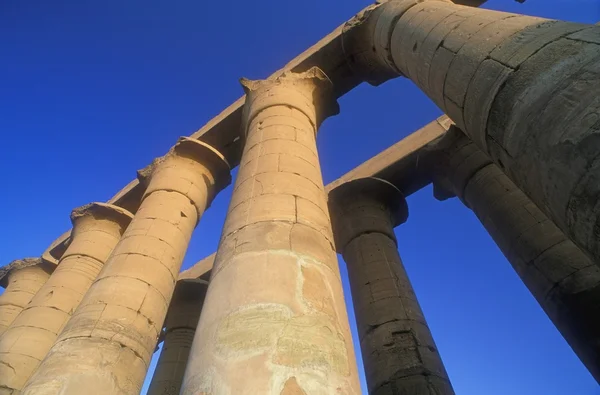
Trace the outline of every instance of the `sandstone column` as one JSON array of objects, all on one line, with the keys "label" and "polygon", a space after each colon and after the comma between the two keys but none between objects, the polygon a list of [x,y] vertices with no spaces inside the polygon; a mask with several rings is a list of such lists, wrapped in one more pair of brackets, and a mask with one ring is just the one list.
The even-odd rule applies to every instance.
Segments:
[{"label": "sandstone column", "polygon": [[331,83],[321,70],[314,68],[302,74],[288,73],[274,80],[252,81],[242,80],[247,93],[244,117],[246,141],[232,199],[217,253],[207,294],[185,376],[181,394],[312,394],[359,394],[359,388],[354,354],[335,251],[315,140],[317,128],[322,120],[338,111],[337,104],[331,95]]},{"label": "sandstone column", "polygon": [[206,281],[197,279],[185,279],[177,282],[165,322],[165,335],[161,353],[148,391],[148,395],[160,395],[179,394],[192,343],[200,315],[208,284]]},{"label": "sandstone column", "polygon": [[436,187],[438,198],[448,197],[448,192],[459,197],[474,212],[538,302],[594,377],[600,382],[600,268],[569,239],[541,211],[490,159],[456,128],[452,128],[437,145],[442,150],[435,168]]},{"label": "sandstone column", "polygon": [[93,203],[74,210],[71,215],[73,226],[70,242],[55,271],[0,338],[0,392],[5,391],[14,394],[19,393],[28,379],[48,352],[62,329],[100,271],[104,263],[116,245],[133,216],[124,209],[111,205],[100,203]]},{"label": "sandstone column", "polygon": [[448,1],[432,0],[399,0],[385,3],[371,13],[362,32],[370,37],[373,57],[371,61],[412,80],[512,179],[548,216],[596,261],[600,261],[600,207],[597,203],[600,189],[600,26],[549,20],[456,5]]},{"label": "sandstone column", "polygon": [[207,144],[183,137],[168,154],[141,173],[142,180],[148,183],[141,205],[122,238],[49,353],[23,390],[23,394],[59,394],[64,395],[97,394],[131,395],[139,393],[152,354],[165,317],[182,261],[193,230],[204,211],[216,193],[229,183],[229,167],[223,156]]},{"label": "sandstone column", "polygon": [[40,258],[26,258],[16,260],[5,266],[0,268],[0,284],[5,290],[0,296],[0,336],[4,332],[48,279],[54,268],[52,264],[45,262]]},{"label": "sandstone column", "polygon": [[337,248],[347,264],[368,389],[371,395],[403,394],[420,395],[443,395],[454,394],[442,361],[399,255],[393,228],[406,221],[408,214],[406,202],[400,191],[392,184],[378,178],[364,178],[345,183],[330,192],[329,197]]}]

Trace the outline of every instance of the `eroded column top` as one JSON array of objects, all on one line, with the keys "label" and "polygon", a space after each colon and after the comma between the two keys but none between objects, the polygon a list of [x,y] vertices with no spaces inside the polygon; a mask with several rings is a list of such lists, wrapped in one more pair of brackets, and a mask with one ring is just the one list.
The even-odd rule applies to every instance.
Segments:
[{"label": "eroded column top", "polygon": [[173,295],[165,321],[165,326],[167,331],[179,328],[187,328],[194,329],[196,328],[204,300],[208,287],[208,282],[200,279],[184,279],[177,281]]},{"label": "eroded column top", "polygon": [[393,228],[405,222],[408,217],[408,207],[402,192],[392,184],[382,179],[371,177],[348,181],[329,192],[329,205],[333,223],[337,249],[341,252],[350,241],[362,234],[376,232],[387,234],[391,238],[395,240],[393,233]]},{"label": "eroded column top", "polygon": [[464,202],[464,192],[467,185],[472,176],[478,171],[484,167],[493,163],[489,156],[479,149],[460,129],[453,125],[449,129],[444,135],[427,147],[427,150],[435,154],[428,156],[432,162],[425,164],[430,171],[434,186],[434,196],[439,200],[445,200],[457,196]]},{"label": "eroded column top", "polygon": [[70,219],[74,227],[82,218],[92,218],[97,220],[104,219],[111,220],[126,228],[133,217],[133,214],[123,208],[110,204],[98,202],[93,202],[74,209],[71,213]]},{"label": "eroded column top", "polygon": [[48,262],[39,257],[35,258],[28,258],[18,259],[13,261],[7,265],[0,267],[0,287],[6,288],[8,284],[11,275],[12,275],[23,269],[34,266],[38,266],[48,273],[52,273],[55,268],[55,266],[52,262]]},{"label": "eroded column top", "polygon": [[251,80],[243,78],[240,81],[246,94],[246,101],[243,118],[244,122],[243,128],[245,135],[249,126],[258,113],[270,107],[279,106],[285,106],[295,108],[307,116],[315,129],[317,130],[321,122],[328,117],[339,113],[339,106],[333,92],[333,84],[326,74],[318,67],[314,67],[302,73],[287,72],[276,78],[263,80]]},{"label": "eroded column top", "polygon": [[[171,148],[167,154],[154,160],[150,165],[143,169],[138,171],[138,178],[141,184],[145,185],[147,188],[144,194],[144,198],[154,191],[161,190],[178,192],[186,196],[191,200],[198,210],[200,216],[219,192],[231,183],[230,166],[226,159],[220,152],[210,145],[201,141],[186,137],[180,137],[177,143]],[[208,189],[208,201],[204,204],[205,194],[193,186],[198,182],[197,177],[202,178]],[[162,172],[167,169],[176,170],[175,174],[168,171]]]}]

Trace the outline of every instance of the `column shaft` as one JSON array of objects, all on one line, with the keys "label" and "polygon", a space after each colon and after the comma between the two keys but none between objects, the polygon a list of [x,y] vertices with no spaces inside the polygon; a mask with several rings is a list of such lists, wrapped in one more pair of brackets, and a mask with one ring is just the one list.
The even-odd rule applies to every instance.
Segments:
[{"label": "column shaft", "polygon": [[376,395],[408,394],[415,395],[450,395],[454,394],[442,361],[399,254],[393,228],[407,219],[406,203],[399,190],[387,182],[373,178],[355,180],[337,187],[330,194],[330,208],[335,226],[336,246],[342,254],[347,265],[369,394]]},{"label": "column shaft", "polygon": [[190,279],[178,281],[165,322],[165,336],[160,356],[155,369],[147,395],[172,395],[179,394],[181,387],[187,363],[208,283],[202,280]]},{"label": "column shaft", "polygon": [[596,197],[600,195],[600,39],[600,26],[589,25],[544,19],[461,6],[445,1],[400,0],[384,3],[369,22],[377,25],[372,41],[380,62],[415,82],[509,177],[567,234],[596,260],[600,262],[600,206]]},{"label": "column shaft", "polygon": [[[132,217],[130,213],[118,207],[99,203],[94,203],[75,210],[71,216],[73,224],[70,243],[54,272],[23,311],[19,315],[0,339],[0,388],[9,388],[13,394],[19,393],[28,379],[48,352],[83,297],[100,271],[102,266],[116,245]],[[10,365],[14,369],[6,369]]]},{"label": "column shaft", "polygon": [[435,176],[438,189],[446,189],[457,195],[471,208],[548,316],[595,378],[600,382],[600,268],[569,239],[491,160],[457,129],[451,129],[445,139],[451,142],[440,159]]},{"label": "column shaft", "polygon": [[0,336],[4,333],[8,327],[31,300],[41,287],[48,280],[53,268],[48,264],[43,263],[40,258],[25,258],[27,259],[13,261],[8,265],[0,269],[0,285],[5,288],[4,292],[0,295]]},{"label": "column shaft", "polygon": [[314,134],[321,119],[338,109],[329,95],[330,83],[320,70],[313,69],[303,74],[286,74],[278,79],[255,82],[244,81],[247,93],[244,119],[247,137],[234,190],[184,381],[181,394],[189,395],[202,393],[223,394],[359,394],[359,388],[355,360],[336,257]]},{"label": "column shaft", "polygon": [[193,230],[207,205],[218,190],[228,183],[229,168],[220,153],[203,143],[185,138],[180,140],[171,152],[159,160],[141,175],[149,179],[148,187],[138,210],[122,238],[49,353],[23,390],[23,394],[60,394],[64,395],[95,394],[131,395],[139,393],[166,314],[181,264]]}]

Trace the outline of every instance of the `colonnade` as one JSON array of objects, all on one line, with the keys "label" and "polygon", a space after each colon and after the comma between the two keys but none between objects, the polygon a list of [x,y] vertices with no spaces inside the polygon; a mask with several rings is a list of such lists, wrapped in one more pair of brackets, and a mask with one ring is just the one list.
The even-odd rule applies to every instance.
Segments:
[{"label": "colonnade", "polygon": [[[334,77],[313,66],[260,81],[242,80],[246,95],[241,122],[243,153],[210,279],[177,279],[193,230],[217,194],[231,182],[229,163],[218,148],[198,139],[181,138],[168,153],[137,174],[144,193],[134,214],[115,204],[93,203],[73,211],[70,243],[56,265],[37,258],[17,261],[0,270],[0,283],[6,290],[0,297],[0,395],[138,394],[159,340],[164,342],[149,394],[360,394],[358,374],[336,253],[340,253],[347,264],[369,394],[455,394],[440,355],[401,260],[394,229],[408,220],[408,207],[400,187],[376,176],[353,179],[328,192],[323,183],[315,137],[323,120],[339,112]],[[595,378],[600,381],[599,330],[600,282],[598,220],[600,86],[600,27],[471,8],[440,0],[394,0],[372,7],[353,23],[352,39],[340,50],[357,53],[351,69],[373,82],[399,75],[413,80],[456,124],[438,141],[423,148],[428,160],[421,164],[439,199],[456,196],[475,213],[536,299]]]}]

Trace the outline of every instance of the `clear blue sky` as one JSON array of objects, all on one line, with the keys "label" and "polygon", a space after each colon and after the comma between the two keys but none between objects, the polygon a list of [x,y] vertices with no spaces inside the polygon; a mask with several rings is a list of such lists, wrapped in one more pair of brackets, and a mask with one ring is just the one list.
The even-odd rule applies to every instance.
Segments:
[{"label": "clear blue sky", "polygon": [[[24,256],[39,256],[54,239],[70,227],[69,214],[72,209],[92,201],[105,201],[135,176],[135,171],[166,152],[178,137],[192,133],[242,94],[239,77],[264,78],[368,4],[367,0],[324,1],[306,0],[299,2],[269,1],[130,0],[124,1],[56,0],[0,1],[0,260],[0,265]],[[429,187],[409,198],[410,220],[398,229],[399,249],[458,395],[600,395],[600,389],[535,302],[472,213],[455,199],[441,203],[434,200]],[[329,182],[440,115],[440,111],[408,81],[399,79],[377,88],[362,85],[340,100],[342,114],[325,122],[318,140],[325,182]],[[523,5],[511,0],[489,0],[487,8],[590,23],[600,21],[600,0],[529,0]],[[215,250],[231,192],[229,187],[215,202],[196,231],[183,265],[187,267]]]}]

